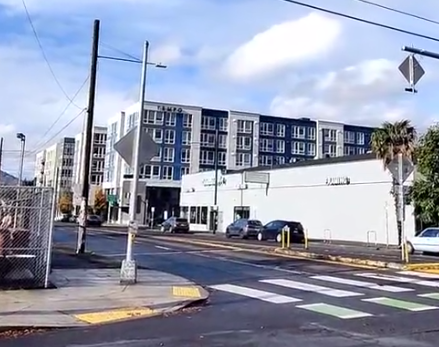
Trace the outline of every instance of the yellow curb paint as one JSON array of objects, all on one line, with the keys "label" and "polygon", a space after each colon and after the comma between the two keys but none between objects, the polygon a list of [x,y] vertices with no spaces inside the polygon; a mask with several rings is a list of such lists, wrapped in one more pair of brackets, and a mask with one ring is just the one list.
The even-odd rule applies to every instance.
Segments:
[{"label": "yellow curb paint", "polygon": [[156,314],[155,310],[146,307],[144,308],[129,308],[98,312],[94,312],[74,315],[75,318],[81,321],[85,322],[89,324],[100,324],[113,322],[122,320],[152,316]]},{"label": "yellow curb paint", "polygon": [[410,264],[406,265],[405,269],[407,270],[416,271],[435,270],[439,270],[439,263],[425,263],[423,264]]},{"label": "yellow curb paint", "polygon": [[173,296],[179,297],[196,298],[202,298],[199,288],[192,286],[173,286],[172,288],[172,292]]}]

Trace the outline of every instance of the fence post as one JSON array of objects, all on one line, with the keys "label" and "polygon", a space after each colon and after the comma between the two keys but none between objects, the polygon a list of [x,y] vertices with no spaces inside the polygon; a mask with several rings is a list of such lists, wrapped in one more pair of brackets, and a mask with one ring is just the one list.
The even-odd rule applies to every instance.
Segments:
[{"label": "fence post", "polygon": [[[49,279],[51,267],[52,259],[52,254],[53,236],[54,222],[56,207],[56,193],[54,188],[52,194],[52,202],[51,206],[49,230],[47,246],[46,265],[45,282],[44,287],[48,289],[49,283]],[[41,194],[44,194],[44,190],[42,190]]]}]

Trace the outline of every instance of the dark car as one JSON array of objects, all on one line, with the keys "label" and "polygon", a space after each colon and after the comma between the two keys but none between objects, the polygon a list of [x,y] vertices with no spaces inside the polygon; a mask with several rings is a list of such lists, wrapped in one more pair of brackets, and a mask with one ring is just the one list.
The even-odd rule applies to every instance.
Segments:
[{"label": "dark car", "polygon": [[189,231],[189,224],[186,218],[171,217],[164,221],[161,225],[161,231],[164,232],[179,233],[177,232],[188,233]]},{"label": "dark car", "polygon": [[252,237],[256,237],[263,227],[263,224],[259,220],[251,219],[238,219],[233,223],[229,225],[226,229],[225,236],[228,238],[235,237],[239,237],[245,239]]},{"label": "dark car", "polygon": [[275,240],[280,243],[282,239],[281,236],[282,229],[287,226],[290,228],[290,243],[303,243],[305,238],[304,232],[304,228],[300,222],[292,221],[279,220],[275,220],[266,224],[258,234],[257,237],[259,241],[270,240]]},{"label": "dark car", "polygon": [[101,226],[102,224],[102,219],[97,215],[88,215],[87,218],[87,226]]}]

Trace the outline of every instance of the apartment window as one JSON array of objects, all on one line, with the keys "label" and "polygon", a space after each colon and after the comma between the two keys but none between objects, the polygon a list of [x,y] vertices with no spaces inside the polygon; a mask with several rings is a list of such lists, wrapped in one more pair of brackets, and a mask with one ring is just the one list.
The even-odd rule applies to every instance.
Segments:
[{"label": "apartment window", "polygon": [[145,165],[140,168],[140,177],[144,179],[160,179],[160,166],[156,165]]},{"label": "apartment window", "polygon": [[188,148],[183,148],[181,152],[181,163],[185,163],[186,164],[190,163],[190,149]]},{"label": "apartment window", "polygon": [[323,153],[325,157],[336,157],[337,153],[336,149],[336,145],[330,144],[325,144],[324,148],[324,152]]},{"label": "apartment window", "polygon": [[100,133],[96,133],[95,135],[94,133],[93,139],[94,137],[93,142],[96,144],[105,144],[106,140],[106,134]]},{"label": "apartment window", "polygon": [[186,128],[191,128],[192,126],[192,114],[183,114],[183,127]]},{"label": "apartment window", "polygon": [[285,153],[285,141],[283,140],[276,140],[276,153]]},{"label": "apartment window", "polygon": [[238,136],[237,139],[237,149],[242,150],[251,150],[252,144],[252,138],[248,136]]},{"label": "apartment window", "polygon": [[185,176],[183,175],[188,175],[190,172],[190,168],[188,167],[181,167],[181,177]]},{"label": "apartment window", "polygon": [[227,153],[225,152],[218,152],[218,165],[222,166],[226,166],[227,158]]},{"label": "apartment window", "polygon": [[259,158],[259,165],[264,166],[272,166],[273,164],[273,156],[267,155],[261,155]]},{"label": "apartment window", "polygon": [[175,132],[176,131],[167,129],[165,130],[165,134],[164,143],[167,144],[175,144]]},{"label": "apartment window", "polygon": [[284,165],[285,163],[285,157],[283,156],[276,156],[275,159],[275,165]]},{"label": "apartment window", "polygon": [[152,158],[151,161],[154,162],[160,162],[162,157],[162,149],[161,146],[158,150],[157,155]]},{"label": "apartment window", "polygon": [[219,148],[226,149],[227,147],[227,135],[223,134],[221,134],[220,136],[219,134],[218,142],[218,146]]},{"label": "apartment window", "polygon": [[214,151],[209,151],[204,150],[200,151],[200,164],[205,165],[213,165],[214,163]]},{"label": "apartment window", "polygon": [[293,126],[292,131],[292,138],[300,139],[304,139],[306,136],[306,132],[305,130],[306,128],[302,126]]},{"label": "apartment window", "polygon": [[103,171],[104,169],[104,161],[102,160],[92,160],[92,171]]},{"label": "apartment window", "polygon": [[249,167],[251,164],[251,154],[249,153],[238,153],[236,157],[236,166],[241,167]]},{"label": "apartment window", "polygon": [[138,118],[138,113],[133,113],[135,114],[130,114],[128,118],[127,127],[127,131],[128,131],[133,128],[134,128],[136,121]]},{"label": "apartment window", "polygon": [[144,123],[147,124],[163,125],[164,121],[164,112],[160,111],[147,110],[146,113],[146,118],[144,118]]},{"label": "apartment window", "polygon": [[218,119],[219,125],[218,127],[219,131],[226,131],[224,132],[228,131],[228,118],[225,118],[223,117]]},{"label": "apartment window", "polygon": [[279,137],[285,137],[286,130],[286,126],[283,124],[276,124],[276,136]]},{"label": "apartment window", "polygon": [[202,116],[201,123],[201,129],[206,130],[215,130],[216,128],[216,117]]},{"label": "apartment window", "polygon": [[337,130],[335,129],[323,129],[323,136],[325,141],[332,142],[336,142],[337,140]]},{"label": "apartment window", "polygon": [[165,115],[165,125],[168,126],[175,126],[176,124],[176,113],[172,113],[166,112]]},{"label": "apartment window", "polygon": [[367,149],[363,148],[359,147],[358,149],[357,147],[357,154],[361,155],[359,154],[365,154],[366,150]]},{"label": "apartment window", "polygon": [[105,148],[103,147],[94,147],[93,150],[93,157],[96,158],[104,158],[105,156]]},{"label": "apartment window", "polygon": [[274,140],[272,139],[262,139],[260,143],[260,151],[265,152],[273,152],[274,150]]},{"label": "apartment window", "polygon": [[156,143],[162,143],[163,141],[163,131],[162,129],[150,128],[146,128],[146,131],[152,138]]},{"label": "apartment window", "polygon": [[305,142],[299,142],[295,141],[297,142],[292,142],[292,154],[298,154],[302,155],[305,154]]},{"label": "apartment window", "polygon": [[344,146],[344,155],[355,155],[356,153],[356,148],[352,146]]},{"label": "apartment window", "polygon": [[354,144],[355,142],[355,133],[351,131],[345,131],[344,134],[344,142],[350,144]]},{"label": "apartment window", "polygon": [[316,128],[312,127],[308,127],[308,139],[311,140],[315,140],[316,138]]},{"label": "apartment window", "polygon": [[206,147],[215,147],[215,134],[210,134],[202,133],[200,136],[201,140],[200,142],[201,146]]},{"label": "apartment window", "polygon": [[310,156],[315,156],[316,154],[316,145],[313,143],[307,143],[307,155]]},{"label": "apartment window", "polygon": [[238,120],[237,123],[237,132],[240,133],[244,133],[251,134],[253,129],[253,121],[245,120]]},{"label": "apartment window", "polygon": [[169,147],[165,147],[163,151],[163,161],[166,162],[174,162],[175,150],[174,148]]},{"label": "apartment window", "polygon": [[273,136],[274,134],[274,124],[272,123],[266,123],[262,122],[260,128],[260,134],[264,136]]},{"label": "apartment window", "polygon": [[173,169],[175,169],[171,166],[164,166],[162,170],[163,170],[163,174],[162,179],[165,180],[173,180]]},{"label": "apartment window", "polygon": [[183,131],[182,136],[182,144],[185,145],[190,145],[191,143],[191,131]]},{"label": "apartment window", "polygon": [[98,185],[102,184],[103,179],[103,175],[101,174],[91,174],[90,179],[91,177],[91,184],[94,185]]},{"label": "apartment window", "polygon": [[355,135],[357,135],[357,144],[360,145],[364,145],[365,143],[365,134],[360,132],[359,132]]}]

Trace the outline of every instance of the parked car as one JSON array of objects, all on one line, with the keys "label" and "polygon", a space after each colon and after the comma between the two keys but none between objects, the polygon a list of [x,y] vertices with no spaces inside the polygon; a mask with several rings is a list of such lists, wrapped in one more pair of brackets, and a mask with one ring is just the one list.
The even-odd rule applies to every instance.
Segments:
[{"label": "parked car", "polygon": [[224,235],[228,238],[235,237],[239,237],[245,239],[252,237],[256,237],[263,227],[261,221],[253,219],[238,219],[227,227]]},{"label": "parked car", "polygon": [[431,227],[425,229],[417,235],[413,237],[408,240],[408,252],[413,255],[416,252],[439,253],[439,227]]},{"label": "parked car", "polygon": [[161,224],[161,231],[164,232],[179,233],[177,232],[188,233],[189,231],[189,225],[188,221],[184,218],[179,218],[174,216],[169,218]]},{"label": "parked car", "polygon": [[305,238],[304,232],[304,228],[300,222],[292,221],[279,220],[275,220],[266,224],[260,231],[257,236],[258,241],[275,240],[280,243],[282,239],[281,233],[283,228],[287,226],[290,228],[290,243],[303,243]]},{"label": "parked car", "polygon": [[102,219],[97,215],[88,215],[87,218],[87,226],[101,226],[102,224]]}]

